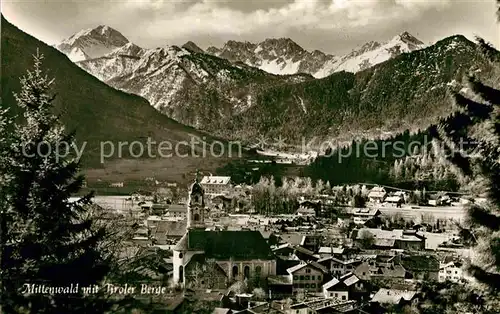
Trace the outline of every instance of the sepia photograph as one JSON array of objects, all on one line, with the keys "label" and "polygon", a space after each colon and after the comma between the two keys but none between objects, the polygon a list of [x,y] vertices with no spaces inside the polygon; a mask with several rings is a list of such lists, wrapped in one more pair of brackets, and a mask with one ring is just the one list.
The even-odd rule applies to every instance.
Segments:
[{"label": "sepia photograph", "polygon": [[0,34],[0,314],[162,314],[500,314],[500,0],[2,0]]}]

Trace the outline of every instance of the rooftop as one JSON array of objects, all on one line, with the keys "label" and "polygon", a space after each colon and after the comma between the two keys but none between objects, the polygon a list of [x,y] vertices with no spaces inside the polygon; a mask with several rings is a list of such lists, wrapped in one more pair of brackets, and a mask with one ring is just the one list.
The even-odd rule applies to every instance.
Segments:
[{"label": "rooftop", "polygon": [[439,261],[433,256],[413,255],[415,256],[405,256],[401,258],[401,263],[404,268],[410,271],[438,271],[440,267]]},{"label": "rooftop", "polygon": [[420,241],[424,238],[424,234],[420,232],[416,232],[413,230],[407,232],[407,231],[400,229],[389,230],[385,230],[373,228],[363,228],[358,230],[358,231],[355,235],[356,239],[360,239],[363,238],[363,233],[368,232],[373,235],[377,242],[380,238],[381,241],[388,240],[415,241]]},{"label": "rooftop", "polygon": [[353,273],[351,272],[344,275],[339,278],[334,278],[328,282],[323,285],[323,288],[327,290],[333,287],[334,287],[340,283],[342,283],[346,286],[348,287],[358,282],[359,278]]},{"label": "rooftop", "polygon": [[402,196],[390,196],[385,199],[385,202],[390,202],[395,203],[403,201],[403,200]]},{"label": "rooftop", "polygon": [[353,208],[347,211],[349,213],[356,216],[375,216],[378,214],[380,214],[380,211],[376,208]]},{"label": "rooftop", "polygon": [[326,273],[328,270],[322,265],[316,262],[312,261],[307,261],[309,262],[302,262],[294,266],[287,269],[288,274],[292,274],[297,271],[308,266],[310,267],[317,268],[315,269],[322,271],[320,272]]},{"label": "rooftop", "polygon": [[341,254],[344,252],[344,248],[340,247],[320,247],[319,252],[317,253],[322,254]]},{"label": "rooftop", "polygon": [[163,235],[169,237],[167,236],[174,237],[181,237],[186,231],[186,227],[187,225],[185,221],[171,221],[161,220],[159,221],[153,221],[152,223],[156,227],[154,231],[154,235],[155,237]]},{"label": "rooftop", "polygon": [[167,209],[167,212],[175,212],[186,213],[187,211],[187,207],[185,205],[173,204],[171,205],[169,205]]},{"label": "rooftop", "polygon": [[415,297],[416,291],[389,289],[382,288],[372,297],[372,302],[376,302],[384,304],[400,304],[401,300],[410,301]]},{"label": "rooftop", "polygon": [[203,184],[227,184],[230,182],[231,178],[232,177],[226,176],[204,176],[200,183]]},{"label": "rooftop", "polygon": [[259,231],[250,231],[246,230],[236,231],[216,231],[194,230],[189,230],[181,239],[173,249],[177,251],[204,251],[206,258],[211,258],[227,260],[231,258],[237,260],[260,259],[266,260],[275,259],[274,255],[262,235]]}]

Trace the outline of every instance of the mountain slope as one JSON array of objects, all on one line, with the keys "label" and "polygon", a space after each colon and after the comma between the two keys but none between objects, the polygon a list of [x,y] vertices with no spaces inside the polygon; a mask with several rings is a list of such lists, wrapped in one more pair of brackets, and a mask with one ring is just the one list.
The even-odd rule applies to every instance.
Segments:
[{"label": "mountain slope", "polygon": [[[325,140],[350,141],[356,137],[370,138],[387,136],[408,129],[422,129],[435,122],[442,115],[452,110],[448,95],[449,87],[460,88],[463,76],[470,71],[482,70],[482,75],[489,75],[488,64],[476,50],[476,45],[462,36],[452,36],[423,49],[420,41],[406,32],[383,44],[371,42],[339,60],[333,74],[317,80],[308,74],[274,75],[239,62],[227,60],[246,58],[256,51],[262,56],[277,55],[278,50],[293,62],[304,60],[294,56],[307,56],[306,51],[289,39],[267,40],[265,46],[257,46],[251,43],[228,42],[222,51],[212,47],[206,50],[223,58],[199,52],[191,44],[191,50],[174,46],[151,49],[133,49],[125,53],[110,53],[102,57],[76,63],[81,67],[112,86],[147,98],[156,109],[176,120],[225,138],[242,140],[253,145],[261,135],[269,138],[286,137],[289,145],[299,145],[316,137],[316,145]],[[364,70],[347,72],[338,69],[369,66],[373,63],[378,63]]]},{"label": "mountain slope", "polygon": [[373,66],[405,53],[416,51],[425,47],[424,43],[419,40],[407,32],[403,32],[402,34],[396,36],[386,43],[380,43],[372,41],[363,45],[358,49],[354,50],[350,53],[340,58],[326,62],[318,71],[312,74],[318,78],[323,78],[335,72],[344,71],[355,73]]},{"label": "mountain slope", "polygon": [[[276,76],[246,65],[237,65],[223,59],[206,54],[194,52],[195,48],[182,48],[175,46],[169,46],[153,49],[128,49],[120,48],[102,57],[76,63],[81,67],[101,80],[116,88],[145,97],[158,110],[170,117],[185,124],[204,129],[224,128],[223,124],[216,124],[245,110],[252,105],[252,98],[260,91],[270,85],[302,81],[313,78],[302,75],[290,76]],[[205,128],[211,124],[211,128]]]},{"label": "mountain slope", "polygon": [[[19,79],[32,64],[32,56],[38,50],[45,56],[43,67],[47,70],[49,77],[55,78],[54,92],[56,93],[55,107],[56,113],[61,114],[61,120],[70,129],[75,129],[79,148],[85,142],[87,142],[84,157],[84,167],[99,169],[93,172],[97,177],[115,176],[119,178],[125,175],[151,175],[151,170],[163,175],[167,172],[172,180],[178,179],[180,175],[197,167],[209,169],[213,169],[224,162],[224,158],[211,158],[207,151],[211,146],[196,146],[194,152],[200,155],[204,153],[208,158],[185,157],[176,157],[160,159],[148,158],[146,153],[141,160],[131,159],[127,145],[123,150],[123,158],[118,158],[118,147],[115,153],[104,165],[100,164],[100,143],[111,141],[116,145],[120,142],[145,141],[148,136],[156,142],[167,141],[173,145],[182,142],[189,143],[193,137],[206,139],[212,141],[212,137],[177,122],[159,113],[145,100],[141,97],[113,89],[78,67],[60,52],[18,29],[2,17],[1,24],[2,48],[2,107],[10,108],[12,113],[20,113],[12,94],[20,89]],[[190,153],[187,144],[179,149],[180,153]],[[137,172],[143,168],[142,174]]]},{"label": "mountain slope", "polygon": [[122,34],[114,29],[104,25],[100,25],[96,28],[83,30],[62,41],[56,48],[67,55],[73,62],[90,59],[98,57],[110,52],[115,49],[123,46],[129,42]]},{"label": "mountain slope", "polygon": [[495,70],[477,50],[477,46],[462,36],[454,36],[445,39],[425,49],[403,54],[385,62],[355,74],[346,72],[335,73],[326,78],[283,86],[273,86],[258,96],[253,107],[232,119],[232,128],[228,132],[240,138],[250,139],[265,133],[269,137],[286,136],[289,142],[299,144],[315,138],[319,141],[331,139],[350,142],[355,137],[373,138],[409,129],[422,129],[437,121],[438,117],[449,113],[452,107],[448,91],[450,87],[460,89],[463,77],[472,71],[481,76],[490,77]]}]

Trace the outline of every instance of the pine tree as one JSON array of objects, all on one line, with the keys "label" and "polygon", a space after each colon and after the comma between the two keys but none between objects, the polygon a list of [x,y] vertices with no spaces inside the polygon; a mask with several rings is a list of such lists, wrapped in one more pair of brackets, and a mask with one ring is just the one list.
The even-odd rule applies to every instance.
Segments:
[{"label": "pine tree", "polygon": [[[481,82],[475,76],[469,76],[469,85],[473,95],[467,96],[460,93],[454,94],[455,103],[459,110],[444,120],[434,131],[444,144],[445,151],[447,158],[469,182],[486,192],[488,201],[486,205],[475,204],[469,207],[469,216],[471,223],[477,227],[476,235],[480,243],[477,248],[482,258],[474,263],[469,269],[476,278],[496,291],[500,291],[500,90],[491,87]],[[482,39],[478,39],[478,45],[494,66],[500,61],[500,53]]]},{"label": "pine tree", "polygon": [[[48,93],[53,82],[42,73],[41,64],[43,57],[37,53],[34,57],[34,69],[28,72],[21,80],[21,91],[16,96],[17,103],[24,113],[24,123],[15,123],[6,121],[4,112],[0,117],[1,138],[5,138],[5,132],[14,130],[8,140],[1,143],[1,187],[0,204],[2,205],[1,256],[1,294],[2,309],[7,313],[94,313],[106,310],[107,303],[99,294],[83,296],[81,292],[82,287],[100,283],[110,271],[111,255],[104,250],[105,228],[97,227],[88,211],[92,195],[88,195],[75,202],[69,202],[69,197],[81,188],[84,178],[78,175],[79,163],[76,159],[59,155],[53,151],[65,143],[74,143],[74,135],[66,132],[58,123],[58,118],[51,114],[54,97]],[[25,294],[26,284],[40,284],[49,287],[67,287],[78,284],[80,289],[76,294]]]}]

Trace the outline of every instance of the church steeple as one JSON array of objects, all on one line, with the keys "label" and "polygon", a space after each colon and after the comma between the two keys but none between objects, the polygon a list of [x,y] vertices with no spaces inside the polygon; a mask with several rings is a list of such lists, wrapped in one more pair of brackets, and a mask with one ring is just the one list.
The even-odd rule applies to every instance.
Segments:
[{"label": "church steeple", "polygon": [[199,171],[200,170],[196,169],[195,176],[195,183],[199,183],[200,182],[199,175]]},{"label": "church steeple", "polygon": [[190,186],[187,205],[187,229],[200,228],[204,228],[205,210],[204,196],[204,192],[203,188],[200,183],[199,175],[199,171],[197,169],[194,183]]}]

